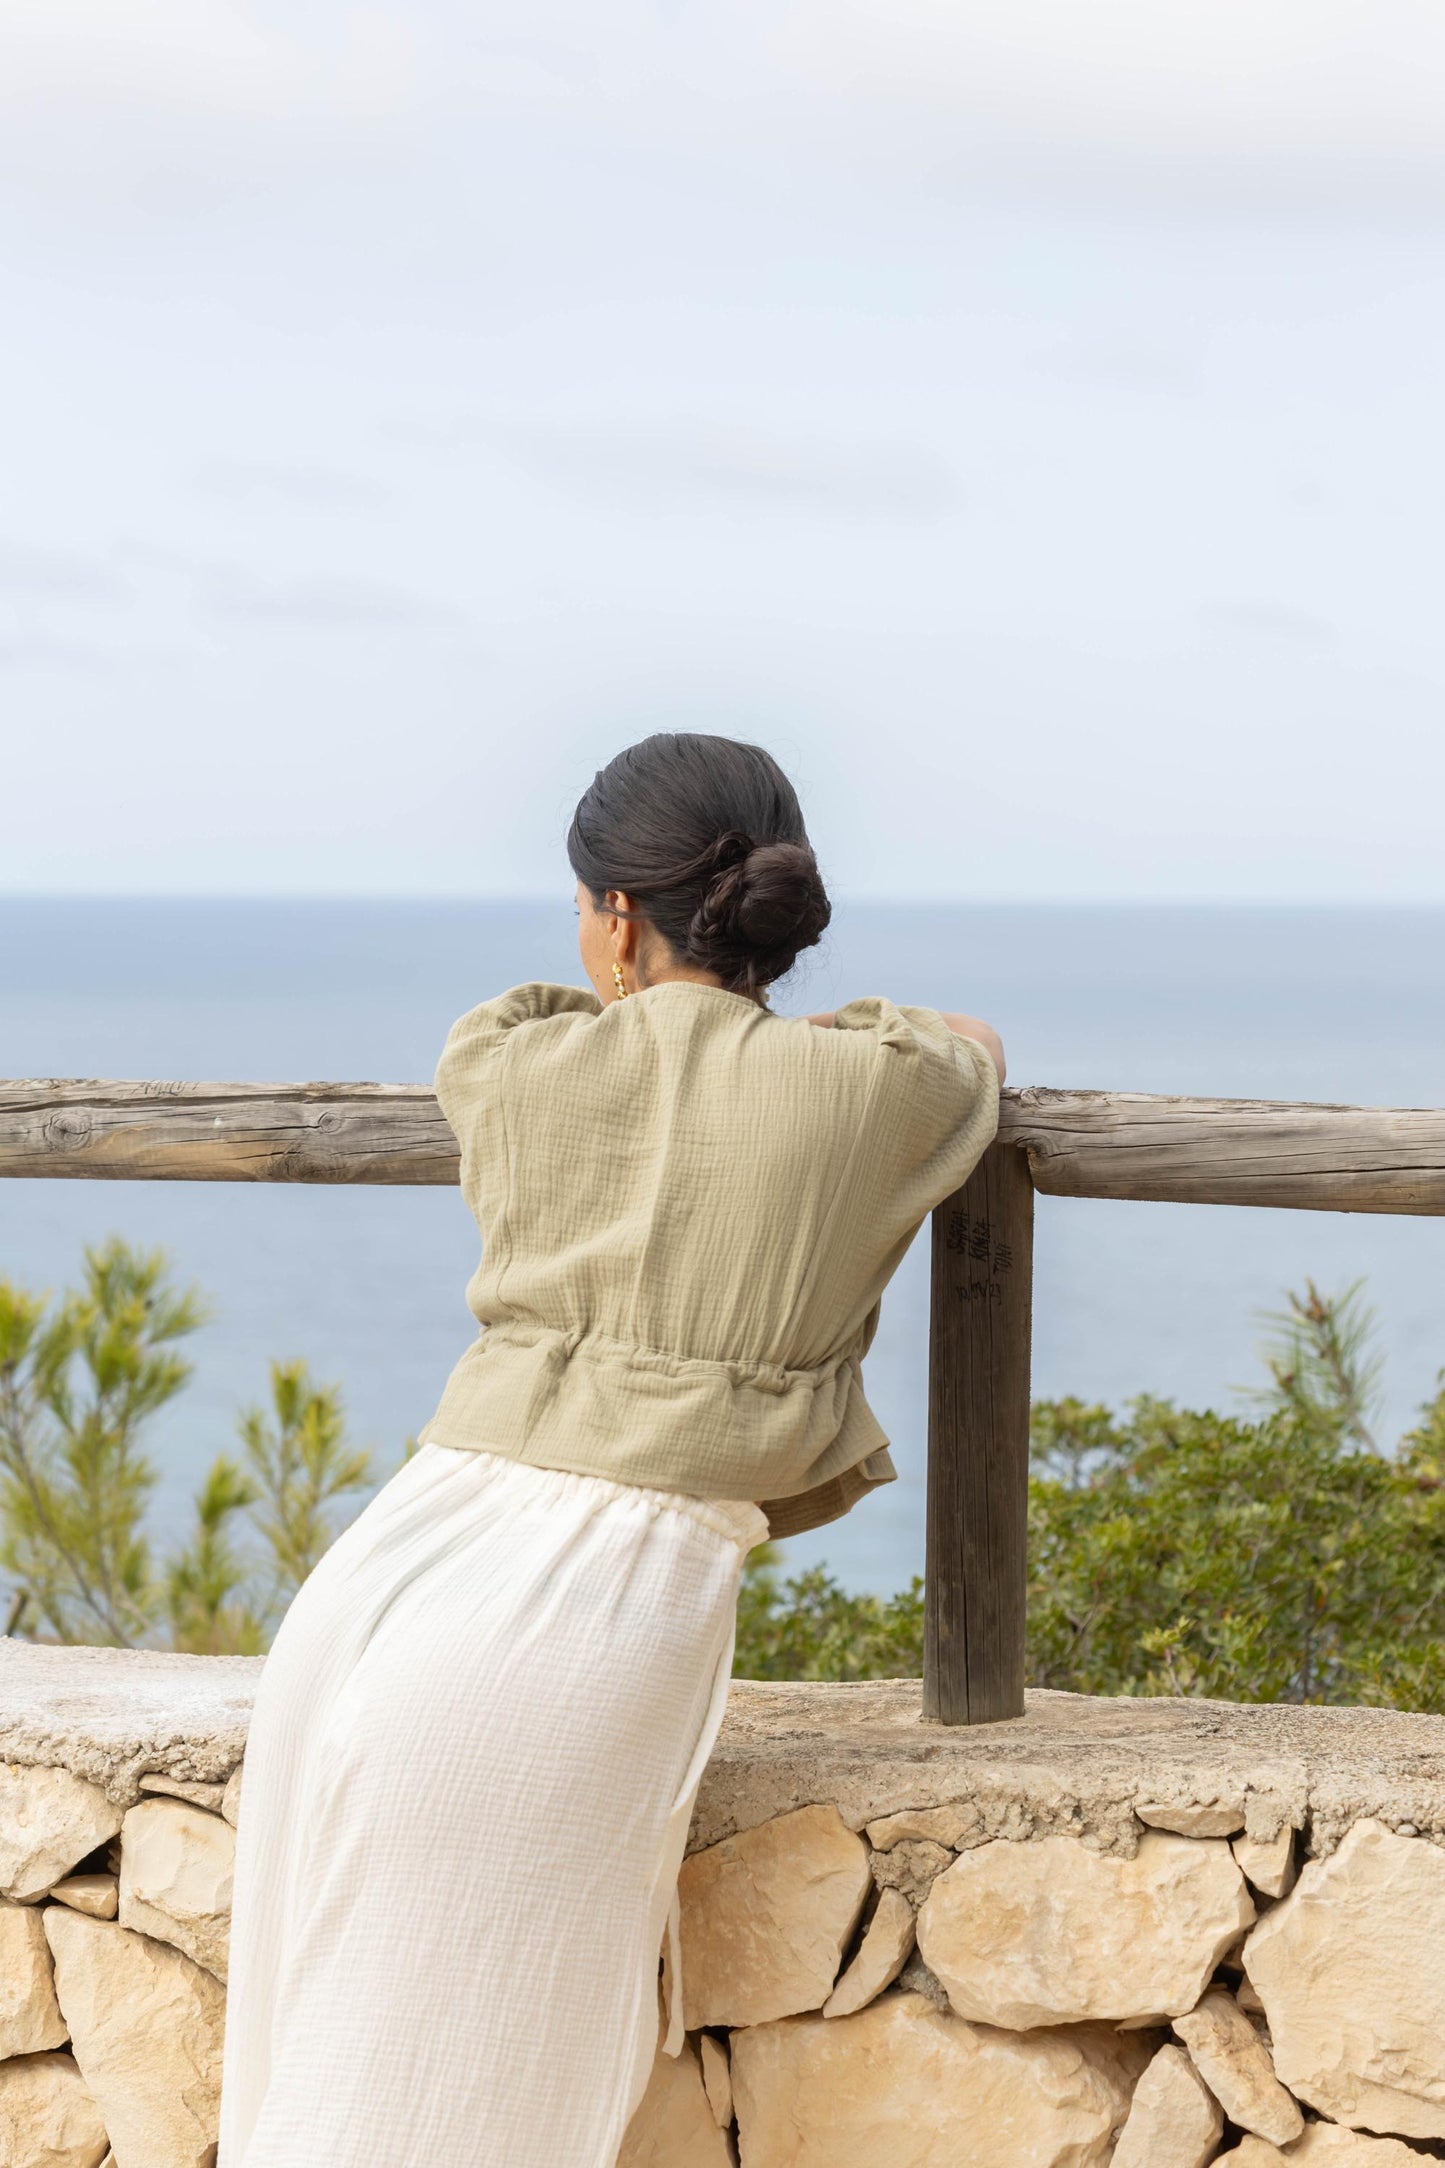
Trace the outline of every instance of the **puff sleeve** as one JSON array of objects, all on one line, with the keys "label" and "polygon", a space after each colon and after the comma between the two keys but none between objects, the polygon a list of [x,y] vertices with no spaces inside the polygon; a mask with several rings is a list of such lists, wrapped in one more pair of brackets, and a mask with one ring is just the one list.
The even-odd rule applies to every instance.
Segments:
[{"label": "puff sleeve", "polygon": [[523,982],[474,1007],[452,1025],[435,1070],[434,1086],[441,1111],[457,1136],[465,1158],[486,1145],[488,1128],[501,1121],[497,1089],[501,1060],[516,1035],[529,1046],[536,1031],[552,1038],[582,1024],[601,1013],[602,1004],[592,988],[548,982]]},{"label": "puff sleeve", "polygon": [[965,1182],[996,1133],[999,1115],[999,1081],[992,1057],[980,1043],[952,1031],[938,1010],[892,1002],[883,996],[863,996],[837,1009],[833,1027],[870,1033],[874,1039],[875,1062],[865,1123],[870,1187],[879,1210],[902,1230],[918,1225],[935,1206]]}]

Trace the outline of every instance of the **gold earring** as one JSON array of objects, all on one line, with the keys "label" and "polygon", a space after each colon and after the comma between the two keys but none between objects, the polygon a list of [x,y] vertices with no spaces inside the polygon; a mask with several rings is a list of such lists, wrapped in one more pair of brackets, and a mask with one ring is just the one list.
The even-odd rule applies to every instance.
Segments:
[{"label": "gold earring", "polygon": [[624,982],[620,964],[615,958],[611,966],[618,998],[626,998],[629,991]]}]

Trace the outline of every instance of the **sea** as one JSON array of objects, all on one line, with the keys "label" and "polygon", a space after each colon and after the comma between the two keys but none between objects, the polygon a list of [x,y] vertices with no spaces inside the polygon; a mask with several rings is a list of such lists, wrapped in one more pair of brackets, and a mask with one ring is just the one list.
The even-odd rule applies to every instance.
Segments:
[{"label": "sea", "polygon": [[[866,992],[984,1015],[1002,1032],[1014,1083],[1413,1106],[1445,1106],[1445,910],[909,903],[840,901],[823,942],[772,995],[775,1008],[805,1013]],[[581,982],[570,885],[553,901],[0,898],[0,1076],[119,1079],[428,1081],[449,1024],[477,1001],[528,978]],[[462,1297],[478,1238],[456,1191],[12,1179],[0,1182],[0,1276],[54,1293],[75,1279],[84,1247],[114,1233],[166,1252],[176,1277],[203,1290],[211,1315],[190,1344],[194,1378],[151,1427],[157,1534],[179,1534],[212,1456],[233,1446],[239,1412],[264,1400],[270,1360],[300,1358],[343,1390],[352,1437],[373,1448],[378,1482],[394,1471],[474,1329]],[[1143,1391],[1234,1411],[1248,1407],[1271,1314],[1310,1279],[1329,1292],[1363,1281],[1384,1362],[1376,1431],[1386,1444],[1404,1432],[1445,1366],[1445,1224],[1432,1219],[1038,1199],[1034,1391],[1120,1404]],[[867,1390],[893,1445],[901,1479],[836,1523],[786,1545],[790,1569],[822,1562],[853,1590],[893,1591],[922,1569],[926,1414],[927,1230],[896,1272],[865,1369]]]}]

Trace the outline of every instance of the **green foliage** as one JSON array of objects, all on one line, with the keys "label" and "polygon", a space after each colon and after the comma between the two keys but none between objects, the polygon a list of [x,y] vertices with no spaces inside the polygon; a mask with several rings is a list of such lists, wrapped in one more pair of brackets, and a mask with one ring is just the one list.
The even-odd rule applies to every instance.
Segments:
[{"label": "green foliage", "polygon": [[915,1578],[908,1590],[889,1599],[849,1595],[820,1567],[780,1582],[777,1547],[764,1543],[749,1554],[740,1589],[734,1675],[757,1679],[847,1680],[917,1676],[922,1666],[922,1578]]},{"label": "green foliage", "polygon": [[[1445,1711],[1445,1379],[1393,1454],[1374,1439],[1379,1376],[1372,1318],[1355,1287],[1331,1299],[1310,1283],[1275,1318],[1252,1414],[1232,1416],[1141,1396],[1120,1412],[1069,1398],[1037,1404],[1033,1413],[1028,1664],[1031,1684],[1102,1693],[1205,1695],[1240,1700],[1364,1702]],[[112,1241],[86,1252],[80,1285],[51,1303],[0,1279],[0,1563],[14,1586],[10,1620],[51,1639],[257,1653],[337,1532],[347,1502],[376,1481],[371,1455],[349,1443],[339,1391],[313,1382],[302,1363],[272,1364],[267,1403],[240,1414],[237,1451],[215,1458],[196,1496],[190,1534],[157,1561],[145,1522],[157,1472],[142,1443],[146,1422],[175,1397],[191,1374],[180,1347],[205,1317],[197,1291],[171,1286],[163,1257]],[[922,1582],[889,1599],[850,1595],[821,1567],[784,1579],[774,1545],[753,1551],[741,1583],[734,1673],[752,1678],[841,1680],[917,1676],[922,1660]]]},{"label": "green foliage", "polygon": [[335,1503],[373,1482],[371,1456],[347,1443],[339,1391],[313,1384],[302,1364],[272,1365],[270,1414],[254,1408],[240,1418],[242,1462],[224,1453],[214,1461],[195,1500],[193,1533],[166,1560],[155,1562],[144,1519],[158,1471],[142,1447],[143,1425],[181,1390],[191,1373],[176,1346],[204,1320],[198,1293],[169,1286],[164,1258],[114,1240],[85,1252],[82,1285],[51,1303],[0,1279],[0,1562],[14,1585],[9,1630],[29,1616],[50,1640],[125,1645],[168,1643],[187,1650],[254,1652],[264,1648],[287,1602],[335,1535]]},{"label": "green foliage", "polygon": [[155,1589],[143,1513],[157,1473],[139,1445],[143,1423],[180,1391],[191,1371],[175,1348],[203,1319],[196,1292],[168,1288],[163,1258],[113,1241],[86,1253],[82,1285],[53,1306],[0,1280],[0,1560],[56,1638],[120,1644],[146,1638],[155,1620]]},{"label": "green foliage", "polygon": [[[1067,1397],[1033,1409],[1028,1664],[1030,1684],[1105,1694],[1191,1694],[1249,1701],[1360,1702],[1445,1711],[1445,1380],[1393,1455],[1379,1451],[1372,1432],[1380,1378],[1371,1317],[1356,1286],[1331,1299],[1310,1284],[1275,1318],[1253,1416],[1230,1416],[1142,1396],[1120,1412]],[[918,1675],[922,1634],[920,1583],[890,1602],[849,1596],[820,1568],[780,1584],[775,1550],[754,1552],[743,1580],[735,1672],[752,1677],[837,1679]]]},{"label": "green foliage", "polygon": [[1068,1401],[1043,1404],[1035,1410],[1030,1510],[1029,1673],[1032,1684],[1103,1693],[1206,1695],[1245,1701],[1362,1702],[1445,1708],[1445,1385],[1393,1456],[1374,1447],[1369,1421],[1379,1369],[1371,1350],[1372,1322],[1355,1289],[1328,1301],[1312,1285],[1276,1320],[1258,1418],[1245,1420],[1140,1397],[1120,1415]]}]

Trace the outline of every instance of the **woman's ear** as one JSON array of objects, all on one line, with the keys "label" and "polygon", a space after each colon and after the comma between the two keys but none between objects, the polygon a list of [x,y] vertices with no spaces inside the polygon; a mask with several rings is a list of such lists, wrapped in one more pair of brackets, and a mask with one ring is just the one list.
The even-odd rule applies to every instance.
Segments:
[{"label": "woman's ear", "polygon": [[608,936],[619,961],[625,963],[636,955],[640,920],[619,914],[632,912],[636,907],[635,899],[626,891],[608,891],[605,899],[609,914],[607,922]]}]

